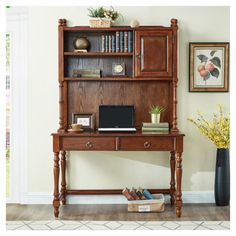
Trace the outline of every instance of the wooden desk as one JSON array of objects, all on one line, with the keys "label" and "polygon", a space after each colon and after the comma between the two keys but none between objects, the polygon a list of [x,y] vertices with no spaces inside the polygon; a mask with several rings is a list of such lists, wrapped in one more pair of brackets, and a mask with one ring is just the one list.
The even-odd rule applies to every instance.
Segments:
[{"label": "wooden desk", "polygon": [[[170,180],[170,188],[166,189],[150,189],[151,193],[157,193],[170,194],[171,204],[175,204],[176,214],[180,218],[182,211],[182,194],[181,190],[182,172],[183,134],[176,133],[162,134],[143,134],[139,132],[133,133],[100,133],[96,132],[90,133],[81,133],[77,134],[73,133],[61,133],[52,133],[53,139],[54,165],[54,195],[53,204],[55,217],[59,217],[59,212],[60,200],[63,205],[66,205],[66,195],[85,194],[122,194],[122,189],[96,190],[68,190],[66,187],[66,151],[80,150],[81,151],[170,151],[170,171],[171,175]],[[59,194],[59,175],[61,171],[61,188]]]}]

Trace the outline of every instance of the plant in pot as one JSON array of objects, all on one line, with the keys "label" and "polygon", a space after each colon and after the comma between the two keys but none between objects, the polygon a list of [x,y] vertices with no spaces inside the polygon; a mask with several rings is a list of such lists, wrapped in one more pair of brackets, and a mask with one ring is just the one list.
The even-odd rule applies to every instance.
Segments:
[{"label": "plant in pot", "polygon": [[99,7],[95,9],[93,8],[88,8],[88,16],[92,17],[91,18],[89,22],[90,23],[90,27],[97,28],[102,28],[111,27],[112,23],[113,22],[122,15],[112,7],[109,8],[111,9],[106,9],[103,7]]},{"label": "plant in pot", "polygon": [[154,106],[155,105],[151,106],[149,113],[150,115],[151,113],[151,123],[160,123],[160,117],[162,112],[164,112],[165,108],[158,105]]},{"label": "plant in pot", "polygon": [[216,159],[215,182],[215,202],[217,206],[225,206],[229,205],[230,195],[230,168],[229,157],[230,135],[230,120],[229,115],[226,115],[222,106],[219,104],[218,114],[214,113],[212,121],[206,120],[201,113],[198,113],[198,117],[199,116],[197,120],[187,119],[196,126],[202,134],[212,141],[216,145],[217,149]]}]

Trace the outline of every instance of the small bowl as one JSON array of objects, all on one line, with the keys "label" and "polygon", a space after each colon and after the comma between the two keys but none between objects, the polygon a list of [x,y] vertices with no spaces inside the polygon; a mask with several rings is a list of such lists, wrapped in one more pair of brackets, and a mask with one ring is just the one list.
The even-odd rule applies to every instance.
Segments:
[{"label": "small bowl", "polygon": [[77,131],[82,129],[82,125],[80,124],[71,124],[71,126],[72,130],[73,130]]}]

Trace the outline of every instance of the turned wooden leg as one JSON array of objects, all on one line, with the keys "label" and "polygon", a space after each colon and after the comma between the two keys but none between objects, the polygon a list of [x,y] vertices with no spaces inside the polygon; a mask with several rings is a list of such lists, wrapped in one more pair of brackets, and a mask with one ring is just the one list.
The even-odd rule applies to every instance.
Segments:
[{"label": "turned wooden leg", "polygon": [[174,205],[175,201],[175,152],[173,151],[171,152],[170,161],[170,167],[171,173],[170,188],[170,201],[171,205]]},{"label": "turned wooden leg", "polygon": [[60,198],[62,202],[62,205],[66,205],[66,153],[65,151],[61,151],[61,189],[60,194],[61,194]]},{"label": "turned wooden leg", "polygon": [[182,153],[178,152],[177,151],[175,155],[176,165],[176,190],[175,199],[176,213],[177,217],[180,217],[182,212],[182,192],[181,188],[182,176]]},{"label": "turned wooden leg", "polygon": [[54,197],[53,202],[54,212],[54,216],[57,218],[59,215],[60,197],[59,199],[59,171],[60,173],[59,164],[59,152],[54,152],[54,167],[53,171],[54,175]]}]

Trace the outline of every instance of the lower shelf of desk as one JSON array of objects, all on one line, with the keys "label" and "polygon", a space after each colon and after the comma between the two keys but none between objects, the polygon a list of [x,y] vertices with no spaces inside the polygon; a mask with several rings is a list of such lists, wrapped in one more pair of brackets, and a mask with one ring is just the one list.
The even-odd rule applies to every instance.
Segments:
[{"label": "lower shelf of desk", "polygon": [[[108,190],[100,189],[91,190],[87,189],[89,190],[66,190],[66,195],[111,195],[122,194],[122,189],[106,189]],[[170,194],[170,189],[149,189],[149,191],[153,194],[159,193],[166,194]]]}]

